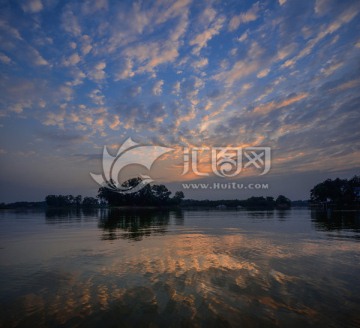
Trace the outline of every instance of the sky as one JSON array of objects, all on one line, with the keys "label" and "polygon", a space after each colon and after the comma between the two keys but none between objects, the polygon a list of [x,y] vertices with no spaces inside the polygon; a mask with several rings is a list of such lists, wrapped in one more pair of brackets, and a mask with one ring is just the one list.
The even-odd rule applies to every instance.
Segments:
[{"label": "sky", "polygon": [[[90,1],[29,0],[17,1],[0,1],[0,202],[43,200],[47,194],[81,194],[85,196],[96,196],[98,187],[89,172],[101,174],[103,149],[106,145],[110,153],[116,155],[118,148],[129,138],[139,144],[169,147],[175,150],[159,158],[150,170],[137,166],[125,168],[121,176],[147,174],[157,183],[164,183],[173,191],[182,190],[187,198],[204,199],[245,198],[252,195],[285,195],[292,199],[308,199],[310,188],[328,178],[348,178],[360,173],[360,2],[356,0],[276,1],[193,1],[189,0],[125,1],[96,0]],[[224,179],[211,173],[207,176],[183,175],[183,147],[226,147],[271,147],[271,171],[263,176],[251,169],[242,171],[238,176]],[[243,183],[268,183],[268,190],[183,190],[183,182],[190,183],[236,182]],[[198,166],[207,172],[209,157],[204,153]]]}]

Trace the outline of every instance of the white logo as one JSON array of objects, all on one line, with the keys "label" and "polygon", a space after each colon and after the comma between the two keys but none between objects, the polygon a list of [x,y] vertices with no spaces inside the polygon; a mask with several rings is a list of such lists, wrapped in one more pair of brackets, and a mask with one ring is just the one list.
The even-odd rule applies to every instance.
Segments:
[{"label": "white logo", "polygon": [[192,148],[184,147],[184,168],[182,174],[183,176],[191,171],[198,176],[209,176],[209,172],[200,172],[198,167],[200,162],[198,156],[198,155],[206,152],[210,153],[211,170],[213,174],[218,175],[216,176],[227,178],[237,176],[242,170],[244,168],[252,167],[261,172],[260,175],[268,173],[271,167],[271,151],[270,147],[247,147],[243,148],[239,147],[212,147],[214,148],[204,147],[198,148],[196,147]]},{"label": "white logo", "polygon": [[[184,164],[182,176],[192,171],[196,176],[210,176],[209,172],[200,172],[198,167],[199,163],[199,154],[206,152],[210,155],[211,170],[213,174],[223,178],[235,177],[244,169],[251,167],[255,169],[261,175],[268,173],[271,167],[271,151],[270,147],[247,147],[243,148],[239,147],[195,147],[193,148],[185,147],[183,153],[183,160]],[[90,173],[92,178],[101,186],[123,194],[128,194],[136,192],[140,190],[148,184],[154,181],[147,175],[141,175],[137,185],[133,186],[128,183],[119,183],[119,177],[120,171],[126,166],[133,164],[138,164],[143,166],[150,170],[154,162],[161,156],[166,153],[175,150],[172,148],[147,145],[141,145],[128,138],[119,149],[116,156],[110,156],[105,145],[102,160],[103,174],[96,174]]]},{"label": "white logo", "polygon": [[173,150],[172,148],[158,146],[144,145],[140,145],[132,140],[131,138],[128,138],[119,149],[116,156],[113,156],[108,153],[106,146],[104,145],[102,162],[103,174],[98,174],[90,173],[91,176],[100,186],[108,188],[116,192],[127,194],[133,193],[138,191],[153,181],[150,176],[144,175],[140,175],[142,180],[137,186],[125,187],[119,182],[119,175],[121,170],[126,166],[132,164],[138,164],[143,166],[150,170],[154,162],[162,155]]}]

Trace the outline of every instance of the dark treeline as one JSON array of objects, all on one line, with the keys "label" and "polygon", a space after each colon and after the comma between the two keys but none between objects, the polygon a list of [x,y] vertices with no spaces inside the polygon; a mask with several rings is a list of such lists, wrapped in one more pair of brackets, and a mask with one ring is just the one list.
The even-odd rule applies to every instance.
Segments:
[{"label": "dark treeline", "polygon": [[292,207],[308,207],[309,205],[309,201],[307,200],[295,200],[297,201],[292,201],[291,203]]},{"label": "dark treeline", "polygon": [[0,203],[0,209],[41,209],[46,207],[46,202],[29,202],[23,201],[21,202],[16,202],[10,203],[4,204],[6,203]]},{"label": "dark treeline", "polygon": [[[184,196],[183,192],[177,191],[172,198],[171,193],[165,185],[147,185],[138,191],[133,193],[125,194],[117,192],[109,188],[101,187],[98,191],[97,197],[87,197],[68,195],[50,195],[46,196],[45,202],[17,202],[8,204],[0,203],[0,209],[10,209],[19,208],[32,209],[49,207],[50,208],[92,208],[109,206],[112,207],[122,206],[139,207],[167,207],[171,206],[192,207],[214,207],[223,208],[228,207],[232,208],[261,209],[286,209],[292,206],[319,206],[328,205],[335,208],[360,208],[360,176],[355,176],[350,179],[328,179],[314,186],[310,192],[310,201],[296,201],[292,202],[287,197],[280,195],[275,199],[272,197],[253,197],[243,200],[236,199],[230,200],[198,200],[188,199],[184,200]],[[122,187],[131,188],[135,187],[141,182],[141,178],[134,178],[123,183]]]},{"label": "dark treeline", "polygon": [[322,204],[328,204],[338,208],[360,207],[360,176],[355,176],[349,180],[345,179],[328,179],[314,186],[314,187],[310,192],[310,198],[311,204],[317,205]]},{"label": "dark treeline", "polygon": [[206,207],[210,208],[215,207],[222,208],[226,207],[233,208],[260,209],[287,209],[291,207],[291,200],[286,197],[280,194],[275,201],[274,197],[251,197],[245,200],[240,200],[236,199],[230,200],[196,200],[190,199],[184,200],[181,204],[182,207]]},{"label": "dark treeline", "polygon": [[84,198],[80,195],[75,196],[71,195],[49,195],[45,197],[45,202],[48,207],[55,207],[59,208],[68,207],[95,207],[104,206],[107,204],[103,202],[99,202],[99,200],[93,197],[84,197]]},{"label": "dark treeline", "polygon": [[[98,192],[98,196],[99,200],[108,204],[111,206],[154,206],[158,207],[167,206],[178,206],[181,202],[184,197],[183,192],[179,191],[175,192],[175,196],[171,197],[171,191],[169,191],[165,185],[150,185],[148,184],[138,191],[132,193],[126,194],[117,192],[105,187],[101,187]],[[123,183],[121,187],[128,188],[134,188],[142,181],[141,178],[133,178]]]}]

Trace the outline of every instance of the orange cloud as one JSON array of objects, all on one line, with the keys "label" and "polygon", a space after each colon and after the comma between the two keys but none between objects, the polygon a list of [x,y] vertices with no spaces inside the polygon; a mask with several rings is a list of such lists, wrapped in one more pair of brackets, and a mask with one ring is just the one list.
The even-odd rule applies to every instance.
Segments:
[{"label": "orange cloud", "polygon": [[356,79],[349,81],[342,84],[341,84],[335,88],[329,90],[330,92],[337,91],[342,91],[353,88],[359,85],[360,83],[360,79]]},{"label": "orange cloud", "polygon": [[263,104],[255,108],[253,112],[255,114],[267,114],[272,111],[288,106],[301,100],[307,97],[309,93],[303,93],[299,94],[279,102],[277,102],[273,101],[265,104]]}]

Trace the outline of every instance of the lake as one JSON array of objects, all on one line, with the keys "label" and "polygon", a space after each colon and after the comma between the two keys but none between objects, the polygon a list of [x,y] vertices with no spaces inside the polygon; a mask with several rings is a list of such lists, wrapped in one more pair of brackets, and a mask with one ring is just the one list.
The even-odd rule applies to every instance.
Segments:
[{"label": "lake", "polygon": [[177,211],[104,209],[97,210],[0,211],[0,327],[259,327],[360,327],[360,216],[358,212],[313,212],[307,209],[294,209],[286,211],[202,210],[181,210]]}]

